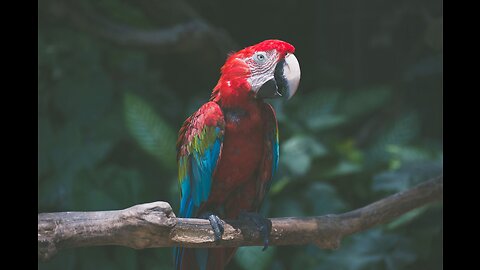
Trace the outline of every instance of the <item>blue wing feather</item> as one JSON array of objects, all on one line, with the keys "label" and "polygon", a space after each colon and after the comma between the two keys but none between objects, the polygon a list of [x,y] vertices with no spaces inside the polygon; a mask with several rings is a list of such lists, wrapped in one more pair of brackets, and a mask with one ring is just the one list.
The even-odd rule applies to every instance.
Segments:
[{"label": "blue wing feather", "polygon": [[[180,139],[177,148],[184,154],[179,154],[178,160],[179,172],[179,186],[181,190],[180,217],[193,217],[198,215],[198,211],[202,204],[208,200],[212,184],[212,177],[218,161],[223,143],[224,125],[223,113],[216,103],[210,102],[200,108],[191,118],[187,119],[186,123],[180,132]],[[205,269],[207,261],[205,254],[207,250],[195,249],[195,256],[199,265],[200,269]],[[174,248],[176,269],[182,269],[182,258],[185,253],[185,248]],[[216,125],[212,126],[202,122],[208,117],[217,119]]]},{"label": "blue wing feather", "polygon": [[[180,209],[180,213],[181,217],[192,217],[192,215],[200,206],[203,202],[207,201],[210,193],[212,182],[212,176],[216,166],[220,152],[222,142],[221,138],[217,138],[213,144],[201,154],[200,152],[194,151],[189,159],[190,166],[190,170],[181,181],[182,195],[182,199]],[[186,204],[190,199],[193,200],[195,210],[188,215],[181,210],[185,208]]]}]

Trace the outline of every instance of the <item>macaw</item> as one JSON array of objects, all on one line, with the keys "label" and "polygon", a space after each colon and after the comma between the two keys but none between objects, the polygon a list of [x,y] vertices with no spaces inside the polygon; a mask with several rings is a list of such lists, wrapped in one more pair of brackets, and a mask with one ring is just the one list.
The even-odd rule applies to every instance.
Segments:
[{"label": "macaw", "polygon": [[[203,105],[185,121],[179,132],[177,146],[178,177],[181,196],[179,216],[205,218],[209,220],[214,232],[215,241],[219,241],[223,232],[223,219],[236,219],[243,216],[248,217],[249,213],[257,214],[270,187],[272,178],[278,166],[279,156],[279,142],[277,122],[273,107],[262,99],[285,96],[288,100],[296,93],[300,79],[300,69],[298,61],[294,54],[295,48],[289,43],[279,40],[266,40],[257,44],[243,49],[230,55],[221,69],[221,76],[210,97],[210,101]],[[174,251],[176,270],[222,270],[233,256],[237,248],[190,248],[176,247]],[[268,244],[267,220],[252,215],[264,238],[266,248]]]}]

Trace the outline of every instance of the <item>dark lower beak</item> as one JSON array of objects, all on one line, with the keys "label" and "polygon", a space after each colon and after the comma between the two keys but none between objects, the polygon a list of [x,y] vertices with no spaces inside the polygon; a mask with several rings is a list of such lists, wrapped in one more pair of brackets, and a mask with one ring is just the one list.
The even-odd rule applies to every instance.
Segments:
[{"label": "dark lower beak", "polygon": [[276,82],[275,79],[271,79],[262,85],[260,89],[257,91],[256,96],[258,98],[271,98],[280,97],[282,96],[278,90],[278,87]]},{"label": "dark lower beak", "polygon": [[297,90],[300,79],[300,69],[298,61],[293,54],[287,54],[284,59],[280,60],[275,67],[274,74],[273,78],[264,83],[256,93],[255,96],[257,98],[273,98],[285,96],[288,100],[294,95]]}]

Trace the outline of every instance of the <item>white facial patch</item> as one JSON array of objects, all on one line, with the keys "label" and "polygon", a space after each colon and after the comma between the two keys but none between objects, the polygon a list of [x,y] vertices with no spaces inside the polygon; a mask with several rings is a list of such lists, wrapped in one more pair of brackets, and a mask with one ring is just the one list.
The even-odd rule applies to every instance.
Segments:
[{"label": "white facial patch", "polygon": [[[278,54],[275,49],[270,51],[262,52],[261,51],[259,55],[255,54],[251,57],[245,59],[245,63],[249,66],[251,72],[251,76],[247,79],[253,91],[257,92],[263,84],[270,80],[274,78],[274,73],[276,65],[278,58]],[[260,57],[265,57],[265,61],[258,61],[258,58],[263,59]]]}]

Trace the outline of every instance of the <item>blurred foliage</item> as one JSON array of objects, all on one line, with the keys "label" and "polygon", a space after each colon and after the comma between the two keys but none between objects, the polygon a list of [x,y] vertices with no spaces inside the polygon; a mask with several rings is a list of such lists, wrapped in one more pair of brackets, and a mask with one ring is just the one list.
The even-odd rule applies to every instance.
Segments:
[{"label": "blurred foliage", "polygon": [[[443,165],[442,105],[443,51],[442,38],[443,14],[441,1],[350,1],[306,1],[294,3],[290,1],[243,1],[252,13],[251,19],[238,24],[245,12],[233,11],[226,1],[213,0],[204,2],[188,1],[198,12],[213,24],[223,27],[243,47],[274,36],[295,44],[302,69],[302,80],[299,91],[291,101],[272,100],[278,116],[281,142],[280,167],[262,212],[269,217],[322,215],[352,210],[395,192],[403,190],[442,173]],[[206,47],[190,53],[160,53],[116,46],[77,28],[67,21],[49,15],[53,1],[49,0],[39,6],[38,51],[38,212],[106,210],[125,208],[135,204],[163,200],[178,208],[178,196],[174,149],[177,131],[187,116],[206,101],[217,79],[221,61],[213,60],[211,48]],[[443,269],[442,203],[417,209],[390,223],[346,238],[339,250],[325,251],[313,246],[270,247],[265,253],[260,251],[261,247],[241,247],[229,269],[313,269],[389,269]],[[37,264],[40,269],[173,269],[171,249],[133,250],[121,247],[90,247],[63,251],[49,262]],[[156,21],[176,21],[177,12],[164,17],[149,10],[146,3],[115,0],[88,1],[90,7],[112,20],[135,27],[156,29]],[[276,11],[269,15],[261,11],[274,6]]]}]

